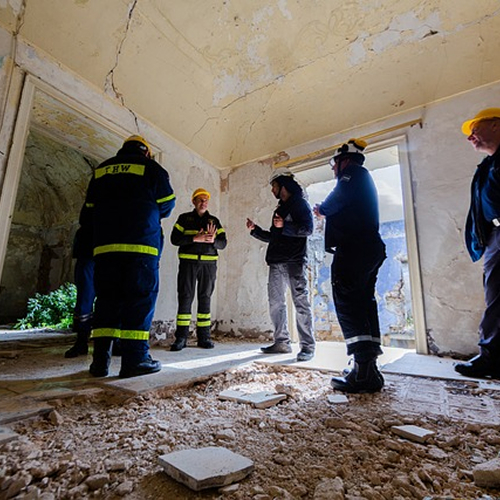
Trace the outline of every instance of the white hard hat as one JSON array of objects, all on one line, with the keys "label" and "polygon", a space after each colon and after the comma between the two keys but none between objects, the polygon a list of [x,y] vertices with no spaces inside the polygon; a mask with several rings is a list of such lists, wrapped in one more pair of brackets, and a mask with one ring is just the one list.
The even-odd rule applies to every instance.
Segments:
[{"label": "white hard hat", "polygon": [[284,167],[279,167],[273,171],[270,177],[269,182],[270,184],[274,181],[279,177],[284,176],[290,177],[294,178],[294,175],[288,168]]}]

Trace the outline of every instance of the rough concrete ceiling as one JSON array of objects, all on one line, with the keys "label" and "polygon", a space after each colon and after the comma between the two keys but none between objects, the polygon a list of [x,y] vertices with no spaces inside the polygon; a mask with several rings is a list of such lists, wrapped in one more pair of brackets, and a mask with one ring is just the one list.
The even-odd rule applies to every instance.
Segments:
[{"label": "rough concrete ceiling", "polygon": [[498,56],[500,52],[500,6],[497,0],[243,0],[26,0],[0,2],[0,22],[68,67],[217,166],[232,166],[273,154],[290,147],[441,99],[500,79]]}]

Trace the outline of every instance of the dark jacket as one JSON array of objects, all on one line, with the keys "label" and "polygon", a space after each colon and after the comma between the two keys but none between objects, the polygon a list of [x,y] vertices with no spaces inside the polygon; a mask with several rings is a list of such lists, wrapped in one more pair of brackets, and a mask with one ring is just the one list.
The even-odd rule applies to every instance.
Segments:
[{"label": "dark jacket", "polygon": [[163,244],[161,219],[169,216],[175,204],[175,196],[171,187],[168,174],[157,162],[142,155],[126,153],[120,150],[116,156],[100,164],[95,171],[88,188],[82,220],[86,223],[92,222],[93,233],[94,256],[112,252],[128,252],[160,256]]},{"label": "dark jacket", "polygon": [[379,246],[382,241],[379,232],[379,215],[377,190],[370,174],[363,164],[364,159],[356,163],[351,163],[340,173],[337,184],[325,200],[319,207],[320,214],[326,216],[325,239],[325,251],[332,252],[335,248],[354,249],[375,245]]},{"label": "dark jacket", "polygon": [[494,226],[492,222],[495,219],[500,219],[500,147],[494,154],[485,158],[478,166],[472,181],[471,188],[471,200],[469,212],[467,217],[465,235],[466,245],[473,262],[478,261],[484,253],[489,237]]},{"label": "dark jacket", "polygon": [[266,264],[294,262],[306,262],[307,258],[307,237],[311,235],[313,231],[313,221],[311,208],[308,203],[303,197],[300,192],[291,196],[286,202],[280,201],[275,212],[284,219],[284,224],[283,228],[276,228],[273,224],[268,232],[257,226],[253,229],[250,234],[261,241],[268,243],[266,255]]},{"label": "dark jacket", "polygon": [[[181,214],[177,220],[173,228],[170,239],[172,244],[179,247],[179,258],[184,259],[208,262],[217,260],[218,252],[226,247],[227,243],[226,233],[218,218],[212,215],[207,211],[200,217],[194,209],[193,211]],[[206,230],[210,222],[214,223],[216,227],[216,237],[213,244],[193,242],[193,238],[201,229]]]}]

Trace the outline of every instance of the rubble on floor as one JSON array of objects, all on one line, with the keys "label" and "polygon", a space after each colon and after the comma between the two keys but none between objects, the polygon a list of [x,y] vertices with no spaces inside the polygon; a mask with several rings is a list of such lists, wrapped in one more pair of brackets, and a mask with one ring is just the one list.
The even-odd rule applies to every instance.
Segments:
[{"label": "rubble on floor", "polygon": [[[500,392],[477,387],[478,383],[435,380],[390,374],[386,376],[386,386],[380,394],[350,395],[347,403],[331,405],[328,396],[332,395],[329,375],[323,372],[254,363],[207,379],[188,388],[161,391],[135,397],[106,391],[88,397],[51,399],[52,412],[8,426],[19,438],[0,445],[0,498],[51,499],[104,499],[151,500],[160,498],[246,500],[322,500],[491,499],[500,497],[500,490],[476,484],[474,472],[477,466],[498,458],[500,426],[496,420],[500,409]],[[236,484],[199,492],[193,491],[169,477],[158,462],[159,456],[179,451],[207,447],[224,447],[254,462],[254,472]],[[227,389],[251,393],[262,391],[288,394],[287,399],[274,406],[264,409],[219,399],[218,395]],[[422,443],[399,437],[393,431],[393,426],[417,426],[433,433]],[[479,413],[485,407],[489,420]]]}]

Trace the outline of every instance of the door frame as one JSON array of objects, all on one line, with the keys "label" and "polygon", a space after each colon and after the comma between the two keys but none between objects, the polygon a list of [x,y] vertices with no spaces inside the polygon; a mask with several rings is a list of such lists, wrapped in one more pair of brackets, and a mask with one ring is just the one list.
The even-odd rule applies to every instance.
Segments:
[{"label": "door frame", "polygon": [[[30,131],[32,110],[37,92],[42,92],[94,122],[97,127],[106,129],[118,137],[122,138],[137,132],[130,132],[119,125],[110,121],[96,112],[38,78],[30,74],[26,74],[20,98],[17,116],[12,137],[12,143],[6,165],[2,188],[0,194],[0,282],[2,277],[13,215],[21,176],[27,138]],[[154,145],[150,143],[157,160],[161,163],[161,151]]]}]

